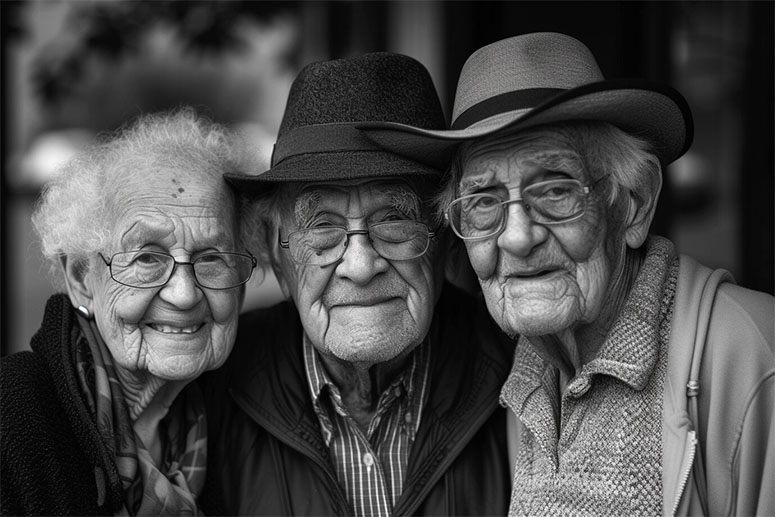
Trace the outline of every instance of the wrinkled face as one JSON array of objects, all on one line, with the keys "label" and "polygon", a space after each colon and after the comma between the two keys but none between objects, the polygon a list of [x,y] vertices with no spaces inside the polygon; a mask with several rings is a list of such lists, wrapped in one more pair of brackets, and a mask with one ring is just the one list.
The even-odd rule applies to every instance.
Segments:
[{"label": "wrinkled face", "polygon": [[[422,341],[429,329],[436,297],[436,284],[434,268],[434,241],[426,254],[414,259],[401,261],[385,259],[376,252],[367,235],[355,234],[350,236],[342,258],[329,266],[305,266],[293,262],[287,250],[280,250],[280,274],[296,304],[306,333],[320,353],[348,362],[371,365],[393,359],[409,352]],[[314,227],[341,226],[350,230],[365,229],[372,223],[395,220],[422,220],[418,195],[409,184],[399,180],[369,180],[306,185],[296,197],[293,213],[284,215],[280,235],[283,240],[294,230]]]},{"label": "wrinkled face", "polygon": [[[125,286],[111,279],[109,269],[100,258],[95,257],[85,280],[91,291],[96,323],[115,362],[126,371],[141,373],[146,372],[167,380],[190,379],[223,363],[231,350],[236,334],[237,323],[243,292],[242,287],[220,291],[201,288],[195,283],[192,266],[177,265],[168,283],[161,287],[142,289]],[[116,217],[112,233],[112,244],[102,253],[108,261],[113,253],[138,249],[166,252],[178,261],[187,262],[206,251],[235,251],[236,239],[234,204],[226,186],[216,179],[206,182],[185,172],[163,169],[155,172],[153,178],[141,184],[123,186],[123,205],[115,207]]]},{"label": "wrinkled face", "polygon": [[490,313],[507,334],[541,335],[558,333],[595,320],[600,316],[608,288],[618,266],[617,252],[623,252],[623,238],[619,232],[613,230],[606,206],[595,180],[606,175],[606,171],[587,171],[563,134],[545,128],[516,137],[509,135],[474,144],[462,158],[463,173],[459,186],[461,196],[481,192],[494,193],[504,200],[520,198],[520,190],[537,182],[555,179],[576,179],[593,188],[587,199],[586,212],[578,219],[560,224],[544,225],[532,222],[521,203],[508,203],[505,229],[499,234],[483,240],[466,241],[469,258],[479,279]]}]

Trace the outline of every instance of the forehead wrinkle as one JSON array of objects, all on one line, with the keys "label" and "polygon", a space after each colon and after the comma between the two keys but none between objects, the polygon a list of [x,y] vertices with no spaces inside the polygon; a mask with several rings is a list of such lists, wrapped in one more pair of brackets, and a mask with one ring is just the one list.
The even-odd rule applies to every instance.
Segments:
[{"label": "forehead wrinkle", "polygon": [[[135,248],[149,244],[170,244],[169,239],[174,237],[174,243],[180,245],[181,234],[184,242],[188,242],[190,237],[195,236],[192,242],[196,242],[198,247],[218,247],[230,244],[232,237],[227,230],[233,224],[233,220],[229,220],[225,225],[222,220],[216,224],[212,224],[214,215],[209,213],[209,207],[202,207],[201,214],[174,214],[166,213],[162,210],[154,208],[155,214],[132,222],[129,227],[119,233],[119,242],[122,247]],[[188,219],[196,222],[195,226],[184,224]],[[175,220],[180,221],[177,226]]]},{"label": "forehead wrinkle", "polygon": [[549,132],[541,134],[529,135],[529,138],[519,138],[507,137],[486,142],[468,152],[468,161],[476,160],[472,168],[469,164],[464,165],[464,173],[459,184],[461,195],[497,183],[498,166],[502,164],[509,170],[518,170],[522,163],[529,162],[549,171],[570,172],[582,173],[585,169],[583,157],[563,139],[557,137]]},{"label": "forehead wrinkle", "polygon": [[544,150],[527,148],[527,156],[520,157],[520,160],[529,160],[549,170],[564,171],[576,171],[584,169],[583,162],[580,155],[572,149],[554,149]]}]

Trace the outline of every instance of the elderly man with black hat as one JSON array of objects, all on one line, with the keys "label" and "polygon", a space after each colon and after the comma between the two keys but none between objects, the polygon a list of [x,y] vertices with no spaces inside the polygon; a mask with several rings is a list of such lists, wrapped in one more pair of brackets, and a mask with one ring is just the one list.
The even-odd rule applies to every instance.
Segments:
[{"label": "elderly man with black hat", "polygon": [[775,352],[773,344],[773,296],[738,287],[724,270],[713,271],[682,254],[666,239],[648,234],[662,182],[662,168],[683,154],[692,141],[692,120],[688,105],[676,90],[641,80],[605,80],[588,48],[573,37],[554,33],[534,33],[506,39],[479,49],[468,59],[459,78],[451,131],[431,130],[393,122],[362,124],[372,140],[407,156],[440,156],[459,145],[440,204],[451,227],[464,243],[491,314],[502,330],[518,339],[510,375],[500,394],[501,403],[510,409],[509,434],[513,481],[510,515],[775,514]]},{"label": "elderly man with black hat", "polygon": [[443,285],[446,231],[434,227],[431,199],[438,189],[442,164],[423,159],[407,160],[372,143],[354,125],[366,121],[397,122],[433,130],[446,128],[438,96],[426,68],[413,59],[399,54],[376,53],[308,65],[300,72],[291,89],[269,171],[255,176],[227,175],[227,180],[254,203],[256,216],[264,223],[263,248],[288,302],[242,315],[235,351],[219,374],[208,379],[212,405],[208,479],[220,485],[227,513],[243,515],[489,515],[506,513],[510,491],[507,452],[505,410],[498,405],[498,392],[506,378],[514,344],[489,323],[486,308],[450,284]]}]

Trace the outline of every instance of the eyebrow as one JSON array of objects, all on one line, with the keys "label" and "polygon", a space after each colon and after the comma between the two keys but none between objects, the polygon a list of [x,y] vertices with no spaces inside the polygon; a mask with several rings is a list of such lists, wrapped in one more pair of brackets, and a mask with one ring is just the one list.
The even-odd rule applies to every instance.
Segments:
[{"label": "eyebrow", "polygon": [[[528,149],[528,153],[525,158],[538,165],[547,172],[567,173],[572,172],[582,173],[585,168],[583,157],[579,155],[576,151],[569,149],[535,150]],[[464,195],[485,187],[496,185],[495,179],[496,171],[488,168],[480,166],[480,171],[475,172],[476,176],[467,178],[465,176],[460,180],[459,187],[460,195]],[[511,164],[512,160],[507,158],[506,163]]]},{"label": "eyebrow", "polygon": [[386,185],[377,192],[386,196],[391,207],[410,219],[416,220],[420,220],[420,200],[418,195],[410,188],[402,185]]},{"label": "eyebrow", "polygon": [[302,191],[297,197],[294,206],[294,214],[297,226],[302,227],[317,210],[323,197],[321,191],[318,189],[312,189],[310,190]]}]

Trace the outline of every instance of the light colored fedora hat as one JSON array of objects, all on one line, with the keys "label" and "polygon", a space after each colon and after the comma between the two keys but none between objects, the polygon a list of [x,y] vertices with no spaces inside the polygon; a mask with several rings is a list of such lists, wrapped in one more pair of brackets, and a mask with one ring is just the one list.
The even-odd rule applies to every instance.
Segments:
[{"label": "light colored fedora hat", "polygon": [[652,150],[665,165],[673,161],[689,149],[693,136],[693,123],[690,109],[682,95],[670,87],[639,79],[623,79],[605,80],[592,53],[583,43],[565,34],[544,32],[527,34],[508,38],[483,47],[472,54],[463,66],[458,83],[454,104],[451,127],[447,130],[430,130],[397,123],[366,123],[356,126],[378,144],[401,155],[439,167],[448,161],[457,144],[505,130],[516,131],[541,124],[575,120],[593,120],[609,122],[635,136],[643,138],[652,145]]}]

